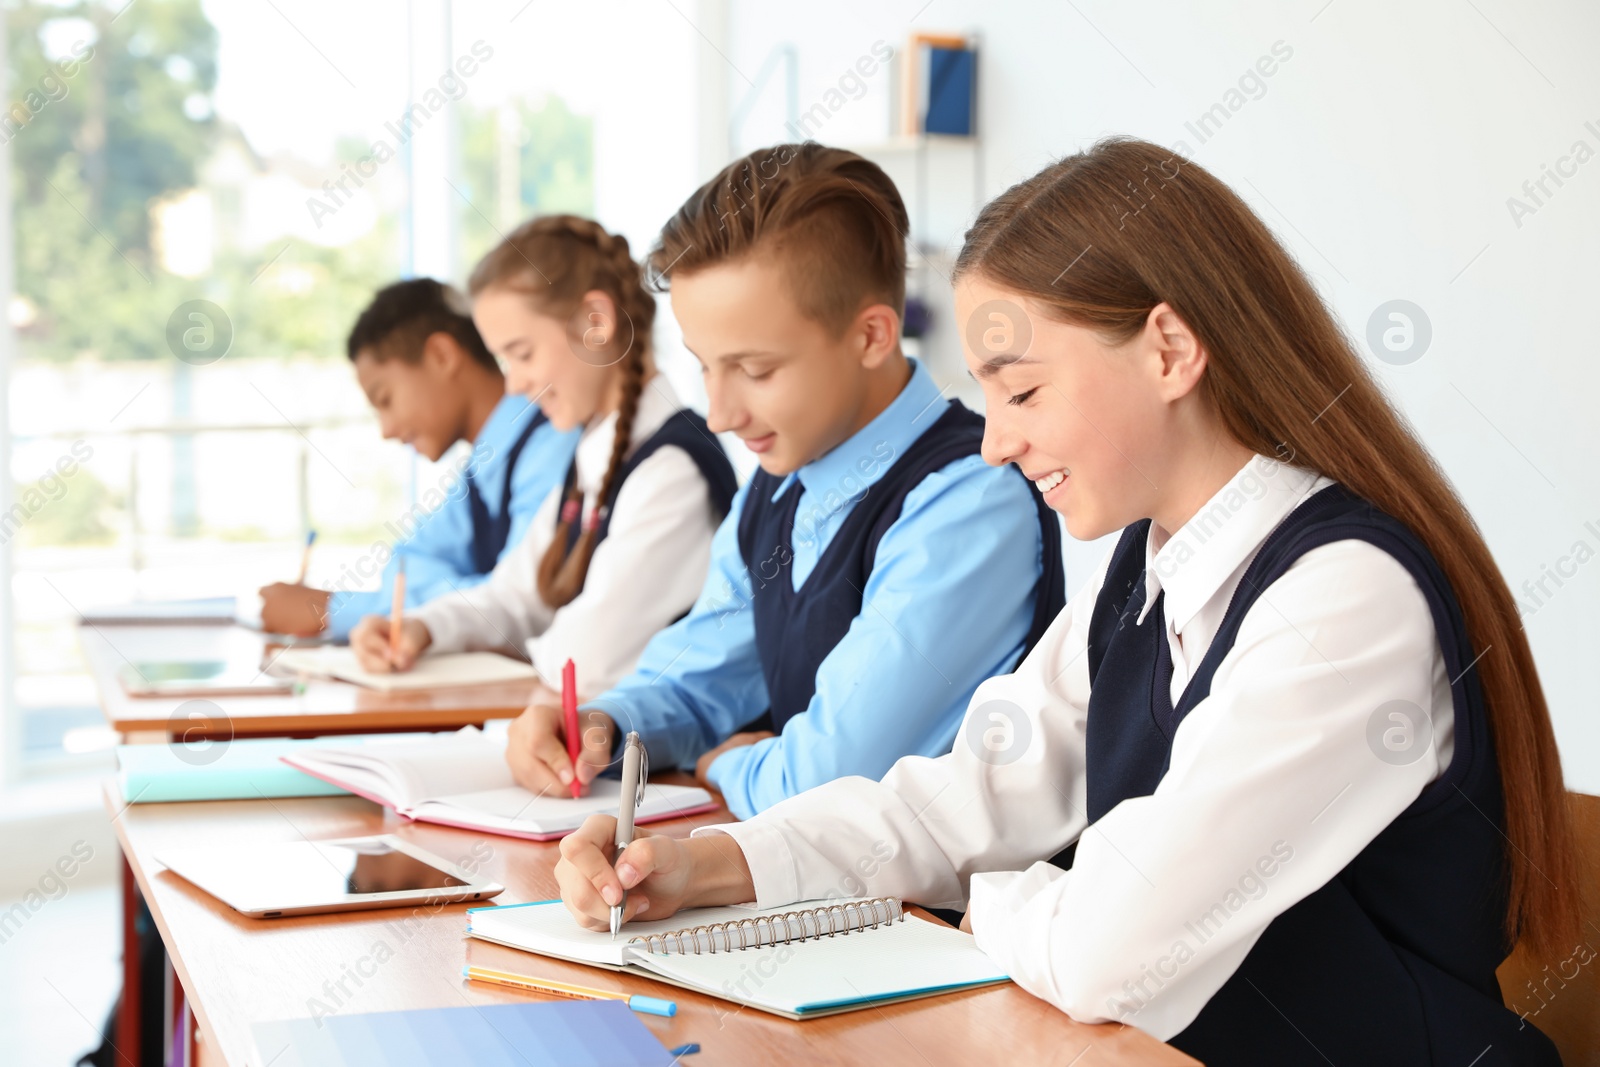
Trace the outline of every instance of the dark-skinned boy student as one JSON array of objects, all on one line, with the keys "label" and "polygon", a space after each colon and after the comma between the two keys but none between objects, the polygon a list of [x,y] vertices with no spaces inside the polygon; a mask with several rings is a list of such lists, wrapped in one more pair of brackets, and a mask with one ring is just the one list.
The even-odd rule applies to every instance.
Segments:
[{"label": "dark-skinned boy student", "polygon": [[[461,440],[471,443],[462,469],[448,469],[437,484],[420,490],[412,507],[388,524],[401,535],[386,560],[370,552],[342,571],[331,590],[278,582],[261,589],[263,629],[269,632],[344,638],[365,615],[389,612],[400,558],[406,559],[406,607],[417,607],[448,592],[481,584],[502,556],[519,545],[535,512],[565,473],[577,443],[577,431],[558,432],[529,398],[507,394],[503,374],[474,325],[465,296],[430,277],[399,281],[379,291],[353,326],[346,347],[358,381],[378,416],[382,437],[406,443],[431,462],[437,462]],[[377,589],[360,589],[382,572]]]}]

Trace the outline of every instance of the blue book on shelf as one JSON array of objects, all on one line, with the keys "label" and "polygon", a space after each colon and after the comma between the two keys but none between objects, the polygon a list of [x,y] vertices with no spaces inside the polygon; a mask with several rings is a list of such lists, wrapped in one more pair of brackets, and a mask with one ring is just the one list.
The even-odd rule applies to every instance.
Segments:
[{"label": "blue book on shelf", "polygon": [[[126,803],[303,797],[348,794],[347,790],[308,775],[282,762],[280,757],[302,748],[328,745],[330,738],[298,740],[276,739],[233,740],[192,745],[172,744],[118,745],[119,783]],[[386,734],[333,738],[338,745],[357,744],[376,739],[393,740],[422,735]]]},{"label": "blue book on shelf", "polygon": [[932,46],[927,53],[926,106],[924,124],[924,133],[963,136],[971,136],[974,132],[974,100],[976,89],[976,51],[969,49],[955,49]]},{"label": "blue book on shelf", "polygon": [[253,1028],[259,1061],[277,1067],[431,1067],[448,1063],[475,1067],[671,1067],[675,1059],[622,1001],[602,1000],[483,1005],[257,1022]]}]

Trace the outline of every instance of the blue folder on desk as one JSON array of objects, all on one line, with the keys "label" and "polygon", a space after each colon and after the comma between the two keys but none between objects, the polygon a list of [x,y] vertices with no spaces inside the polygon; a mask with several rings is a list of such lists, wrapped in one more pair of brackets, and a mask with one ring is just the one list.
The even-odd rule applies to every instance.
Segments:
[{"label": "blue folder on desk", "polygon": [[460,1064],[475,1067],[671,1067],[675,1059],[622,1001],[602,1000],[487,1005],[333,1016],[256,1023],[253,1028],[259,1061],[277,1067],[429,1067]]},{"label": "blue folder on desk", "polygon": [[[147,744],[118,746],[119,781],[124,800],[129,803],[348,795],[349,791],[304,773],[282,762],[280,757],[302,748],[328,745],[327,738],[298,740],[282,739],[253,739],[195,744]],[[390,741],[423,734],[379,734],[337,738],[339,745],[357,744],[374,739]]]}]

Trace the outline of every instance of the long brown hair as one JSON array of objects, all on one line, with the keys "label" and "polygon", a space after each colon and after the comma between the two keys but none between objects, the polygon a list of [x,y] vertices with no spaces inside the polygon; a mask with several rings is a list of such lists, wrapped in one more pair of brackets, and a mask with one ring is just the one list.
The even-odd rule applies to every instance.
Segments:
[{"label": "long brown hair", "polygon": [[[566,321],[575,355],[588,324],[574,321],[586,293],[599,290],[610,297],[622,318],[612,328],[610,346],[626,346],[616,365],[622,377],[613,448],[597,498],[585,519],[582,492],[575,485],[562,504],[555,536],[540,563],[537,580],[540,597],[553,609],[569,603],[583,587],[613,483],[630,450],[633,425],[645,380],[652,369],[652,330],[656,307],[654,297],[644,289],[641,267],[632,258],[626,237],[611,233],[592,219],[569,215],[538,216],[517,228],[475,266],[468,283],[472,297],[492,287],[524,294],[536,312]],[[581,523],[581,530],[570,552],[568,546],[573,527]]]},{"label": "long brown hair", "polygon": [[953,276],[974,275],[1038,302],[1055,319],[1097,331],[1111,345],[1131,340],[1159,302],[1171,305],[1210,355],[1203,387],[1232,437],[1260,454],[1283,457],[1335,480],[1406,525],[1431,552],[1453,589],[1464,614],[1489,715],[1503,789],[1509,900],[1505,932],[1541,953],[1567,951],[1578,928],[1577,874],[1561,768],[1542,688],[1512,595],[1474,521],[1433,459],[1394,410],[1305,274],[1244,201],[1205,169],[1149,142],[1117,137],[1054,163],[986,205],[966,236]]}]

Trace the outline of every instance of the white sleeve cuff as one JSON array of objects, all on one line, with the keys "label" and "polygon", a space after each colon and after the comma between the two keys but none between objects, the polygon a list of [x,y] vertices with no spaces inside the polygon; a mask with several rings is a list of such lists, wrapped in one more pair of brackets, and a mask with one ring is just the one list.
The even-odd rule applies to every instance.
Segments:
[{"label": "white sleeve cuff", "polygon": [[757,820],[747,822],[715,825],[695,829],[690,836],[720,833],[732,837],[743,853],[751,872],[756,894],[756,905],[761,908],[772,908],[792,903],[800,898],[796,865],[790,847],[781,830],[769,820]]},{"label": "white sleeve cuff", "polygon": [[[970,926],[980,950],[1009,971],[1015,970],[1012,947],[1014,920],[1030,900],[1067,872],[1042,862],[1033,864],[1027,871],[1010,871],[973,874],[969,880],[968,917]],[[1028,933],[1030,943],[1036,944],[1043,935],[1039,930]]]},{"label": "white sleeve cuff", "polygon": [[[430,637],[429,651],[440,653],[460,652],[465,650],[464,633],[456,614],[444,597],[414,610],[413,617],[427,625]],[[460,596],[456,593],[449,593],[447,597]]]}]

